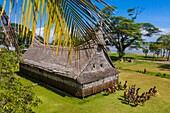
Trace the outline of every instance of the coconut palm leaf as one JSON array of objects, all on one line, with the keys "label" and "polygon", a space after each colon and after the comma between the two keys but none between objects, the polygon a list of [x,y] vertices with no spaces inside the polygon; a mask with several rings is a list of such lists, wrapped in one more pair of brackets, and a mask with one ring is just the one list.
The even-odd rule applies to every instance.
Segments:
[{"label": "coconut palm leaf", "polygon": [[[34,40],[36,30],[37,26],[44,27],[44,43],[48,48],[49,40],[54,40],[53,46],[54,45],[63,46],[67,46],[71,49],[70,50],[74,47],[78,46],[81,44],[88,42],[89,40],[93,40],[93,44],[98,42],[98,38],[96,37],[94,27],[98,24],[99,20],[100,19],[104,16],[101,12],[99,8],[91,1],[93,0],[21,0],[22,2],[22,7],[19,8],[22,12],[21,19],[21,23],[19,23],[24,25],[25,26],[21,26],[23,30],[23,35],[27,34],[28,32],[27,28],[32,29],[32,40]],[[14,9],[12,8],[18,5],[18,0],[10,0],[10,9]],[[102,0],[96,0],[96,2],[106,6],[107,4]],[[51,29],[54,29],[53,39],[50,39],[50,33]],[[5,6],[7,0],[4,0],[4,4],[2,8],[6,7]],[[2,13],[4,9],[2,9],[1,13],[0,14]]]}]

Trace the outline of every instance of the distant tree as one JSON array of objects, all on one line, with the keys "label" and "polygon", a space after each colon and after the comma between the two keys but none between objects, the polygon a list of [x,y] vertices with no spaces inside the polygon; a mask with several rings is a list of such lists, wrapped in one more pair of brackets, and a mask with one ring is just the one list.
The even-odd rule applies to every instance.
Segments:
[{"label": "distant tree", "polygon": [[[32,41],[32,31],[26,27],[25,26],[25,31],[27,32],[24,32],[22,28],[24,28],[24,25],[17,24],[15,23],[11,23],[11,24],[15,31],[18,42],[18,44],[20,51],[21,51],[29,47]],[[8,45],[10,44],[6,44],[6,43],[5,39],[6,35],[3,31],[2,27],[0,27],[0,44],[1,44],[8,48],[9,50],[9,46]],[[43,37],[42,37],[38,35],[37,34],[37,39],[38,39],[43,42]]]},{"label": "distant tree", "polygon": [[[13,23],[10,24],[13,26],[13,27],[16,33],[16,34],[18,41],[18,45],[21,47],[22,46],[26,48],[28,48],[31,42],[31,38],[32,38],[31,34],[32,34],[31,30],[28,28],[26,26],[24,30],[23,27],[24,29],[24,25]],[[23,32],[26,31],[25,33]]]},{"label": "distant tree", "polygon": [[157,40],[158,43],[160,43],[161,47],[163,50],[163,58],[165,55],[165,51],[167,51],[167,62],[169,60],[170,56],[170,34],[168,34],[160,36]]},{"label": "distant tree", "polygon": [[142,50],[145,55],[145,57],[146,57],[149,51],[149,49],[147,48],[142,48]]},{"label": "distant tree", "polygon": [[[22,31],[24,31],[18,26],[22,26],[17,24],[12,23],[11,25],[12,25],[16,33],[17,41],[18,41],[18,45],[20,49],[20,50],[26,48],[28,48],[30,44],[31,40],[31,36],[29,36],[31,33],[30,29],[29,31],[28,29],[28,35],[26,36],[27,35],[22,35]],[[0,33],[0,44],[1,44],[8,48],[9,50],[9,44],[10,46],[9,41],[5,40],[7,39],[6,36],[7,38],[6,34],[2,28],[1,26]],[[20,30],[18,30],[19,27]]]},{"label": "distant tree", "polygon": [[[113,10],[107,10],[107,14],[110,14],[110,15],[107,15],[107,19],[106,19],[102,21],[107,21],[104,23],[107,23],[107,27],[111,28],[110,29],[109,33],[104,35],[106,40],[107,39],[108,39],[110,43],[110,45],[115,46],[119,55],[119,59],[122,59],[125,54],[125,49],[128,48],[134,48],[136,49],[140,47],[140,43],[143,41],[142,36],[143,35],[145,35],[141,32],[144,30],[147,31],[148,35],[146,36],[151,36],[152,34],[157,32],[157,28],[153,25],[148,23],[135,23],[134,20],[137,16],[138,15],[143,11],[141,10],[135,11],[135,8],[133,9],[128,10],[128,14],[129,13],[132,15],[128,15],[132,17],[132,19],[129,19],[125,17],[119,16],[117,16],[111,15],[111,13],[108,13],[108,12]],[[106,12],[106,9],[104,9],[104,12]],[[138,14],[133,14],[133,13],[137,13]],[[151,30],[151,29],[153,29],[152,33]]]},{"label": "distant tree", "polygon": [[153,55],[153,60],[155,58],[155,54],[158,56],[159,55],[161,50],[160,49],[160,45],[158,43],[152,42],[151,44],[150,42],[149,49],[151,53],[152,51]]},{"label": "distant tree", "polygon": [[113,36],[110,40],[111,44],[115,46],[119,55],[120,60],[125,54],[125,49],[131,46],[139,41],[142,41],[142,37],[141,39],[142,34],[141,34],[137,24],[135,24],[133,20],[128,19],[124,17],[120,17],[121,16],[117,17],[112,17],[111,20],[112,22],[110,24],[110,28],[113,30],[109,33]]}]

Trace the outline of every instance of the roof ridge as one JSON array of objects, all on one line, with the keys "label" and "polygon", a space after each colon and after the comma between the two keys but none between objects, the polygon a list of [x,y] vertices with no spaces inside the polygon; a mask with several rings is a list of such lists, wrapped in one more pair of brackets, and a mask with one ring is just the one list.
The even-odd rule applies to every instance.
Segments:
[{"label": "roof ridge", "polygon": [[103,53],[104,53],[106,58],[112,67],[115,68],[115,66],[113,64],[111,59],[108,55],[105,49],[103,49]]}]

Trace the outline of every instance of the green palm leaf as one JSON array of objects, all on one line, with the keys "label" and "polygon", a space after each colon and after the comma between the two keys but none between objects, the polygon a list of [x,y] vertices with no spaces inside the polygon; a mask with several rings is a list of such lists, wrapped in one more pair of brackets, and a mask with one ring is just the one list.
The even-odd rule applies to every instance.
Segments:
[{"label": "green palm leaf", "polygon": [[[92,1],[93,0],[22,0],[22,7],[19,9],[17,9],[22,11],[21,20],[21,28],[23,32],[22,35],[27,35],[28,31],[28,29],[32,29],[32,40],[34,40],[36,29],[39,23],[40,27],[44,26],[44,43],[48,48],[50,33],[51,29],[54,29],[53,39],[53,46],[57,45],[58,46],[68,46],[70,50],[75,47],[80,45],[81,44],[89,42],[89,40],[93,40],[92,42],[97,44],[99,40],[96,36],[95,30],[94,29],[97,25],[100,19],[102,19],[104,15],[100,10]],[[10,0],[10,9],[14,9],[12,8],[18,5],[18,0]],[[108,6],[103,0],[97,0],[95,1],[103,5]],[[4,0],[4,4],[2,8],[2,10],[0,14],[2,13],[6,4],[6,0]],[[104,28],[103,29],[104,31],[108,31]],[[57,48],[56,53],[58,50]],[[44,23],[43,25],[41,24]]]}]

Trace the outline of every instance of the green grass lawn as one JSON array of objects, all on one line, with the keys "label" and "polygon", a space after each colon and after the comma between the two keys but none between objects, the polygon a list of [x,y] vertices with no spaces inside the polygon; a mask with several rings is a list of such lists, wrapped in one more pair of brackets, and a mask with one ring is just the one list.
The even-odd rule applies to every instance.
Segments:
[{"label": "green grass lawn", "polygon": [[[117,68],[117,69],[121,69],[126,70],[138,72],[144,72],[144,68],[145,70],[146,68],[147,74],[154,75],[162,77],[169,78],[170,80],[170,64],[166,64],[158,63],[151,62],[139,61],[135,60],[133,63],[125,62],[114,62],[114,63]],[[163,75],[166,74],[165,76]]]},{"label": "green grass lawn", "polygon": [[[69,95],[66,94],[60,91],[47,87],[43,84],[39,85],[36,85],[33,89],[33,90],[38,97],[42,100],[42,105],[41,103],[39,107],[35,108],[36,113],[170,113],[170,88],[169,90],[170,79],[167,79],[148,75],[134,72],[126,71],[121,71],[120,76],[120,81],[124,82],[126,80],[128,81],[128,85],[136,84],[136,86],[142,88],[139,92],[140,94],[148,90],[155,85],[157,86],[158,93],[155,97],[151,97],[151,99],[150,100],[146,102],[144,107],[142,106],[133,107],[133,104],[131,105],[124,104],[122,100],[121,101],[123,95],[123,91],[120,91],[115,93],[108,96],[103,96],[102,93],[97,94],[83,99],[78,99]],[[29,85],[35,83],[31,81],[22,77],[18,76],[25,85]]]},{"label": "green grass lawn", "polygon": [[147,71],[154,72],[158,72],[170,74],[170,64],[164,64],[151,62],[137,61],[132,62],[134,63],[124,62],[117,62],[115,63],[116,67],[119,67],[117,68],[121,67],[123,69],[138,70],[143,71],[145,68]]},{"label": "green grass lawn", "polygon": [[[26,85],[38,84],[39,85],[34,85],[33,90],[33,91],[42,101],[42,102],[38,107],[34,108],[35,112],[40,113],[170,113],[170,89],[169,87],[170,83],[170,79],[158,77],[156,76],[152,76],[149,74],[143,74],[135,71],[142,71],[145,69],[150,72],[155,73],[166,73],[168,77],[170,74],[170,65],[168,64],[164,64],[149,62],[141,61],[137,61],[137,59],[143,58],[143,56],[132,54],[134,55],[126,55],[127,58],[135,59],[133,63],[123,62],[124,63],[118,62],[114,62],[116,66],[120,71],[120,77],[119,81],[122,81],[123,84],[126,79],[128,81],[128,85],[130,86],[134,84],[136,84],[137,89],[139,87],[141,88],[139,92],[139,94],[140,94],[147,91],[152,87],[156,86],[158,91],[156,95],[156,97],[152,97],[148,102],[147,100],[144,107],[140,105],[136,107],[135,108],[133,102],[129,105],[126,104],[123,99],[123,91],[119,91],[113,94],[107,95],[109,96],[104,96],[103,93],[99,93],[83,99],[79,99],[65,93],[56,89],[50,87],[42,83],[38,83],[37,81],[31,79],[27,79],[16,74],[16,77],[20,79],[23,84]],[[110,54],[113,61],[117,57],[114,55]],[[0,92],[2,91],[1,89]]]},{"label": "green grass lawn", "polygon": [[[33,89],[33,90],[38,97],[42,100],[42,105],[41,103],[38,107],[34,108],[35,112],[40,113],[170,113],[170,90],[169,86],[170,82],[170,79],[163,78],[155,76],[152,76],[148,74],[143,74],[135,71],[143,71],[145,67],[145,69],[150,72],[154,72],[156,73],[158,72],[163,73],[170,74],[170,65],[166,64],[161,64],[150,62],[141,61],[137,61],[136,59],[140,59],[140,55],[139,56],[133,55],[126,55],[126,57],[130,58],[135,59],[133,63],[123,62],[124,63],[118,62],[114,62],[114,63],[119,70],[120,72],[120,79],[119,79],[123,84],[126,79],[128,81],[128,85],[130,86],[134,84],[136,84],[137,89],[139,87],[141,88],[139,92],[140,94],[147,91],[152,87],[156,86],[158,91],[156,97],[151,97],[151,99],[147,101],[146,102],[144,107],[140,105],[136,107],[135,108],[133,102],[129,105],[126,104],[123,99],[123,91],[119,91],[113,94],[107,95],[109,96],[104,96],[103,93],[99,93],[95,95],[83,99],[79,99],[67,94],[63,92],[50,87],[42,83],[38,83]],[[34,84],[37,82],[34,80],[32,81],[23,77],[16,75],[17,78],[20,78],[21,82],[25,85],[29,85]],[[113,60],[117,57],[113,55],[112,60]],[[142,59],[144,57],[142,56],[141,56]]]}]

